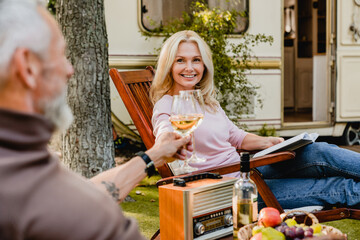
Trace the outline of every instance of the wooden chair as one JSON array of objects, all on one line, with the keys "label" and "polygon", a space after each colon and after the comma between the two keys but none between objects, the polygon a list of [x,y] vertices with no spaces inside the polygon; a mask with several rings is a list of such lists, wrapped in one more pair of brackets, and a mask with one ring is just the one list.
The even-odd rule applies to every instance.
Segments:
[{"label": "wooden chair", "polygon": [[[151,120],[153,106],[149,97],[149,91],[153,77],[154,71],[152,67],[147,67],[146,70],[134,71],[119,71],[116,69],[110,69],[110,75],[134,123],[139,132],[144,143],[147,148],[151,148],[155,141]],[[287,151],[285,152],[275,153],[253,159],[250,160],[251,173],[251,177],[258,187],[258,191],[267,206],[275,207],[282,213],[283,209],[272,192],[263,179],[261,173],[255,168],[262,166],[279,162],[291,159],[295,157],[295,153]],[[335,220],[346,218],[360,219],[360,210],[342,208],[332,210],[320,211],[314,214],[320,222]],[[222,174],[226,174],[239,171],[240,167],[238,163],[213,168],[205,169],[195,173],[206,172],[210,172]],[[166,164],[158,169],[162,178],[161,182],[169,181],[174,177],[169,167]]]}]

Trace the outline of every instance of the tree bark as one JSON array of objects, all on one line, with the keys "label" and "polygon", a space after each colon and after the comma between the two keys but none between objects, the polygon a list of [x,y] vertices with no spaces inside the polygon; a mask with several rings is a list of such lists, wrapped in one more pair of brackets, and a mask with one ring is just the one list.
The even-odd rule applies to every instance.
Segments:
[{"label": "tree bark", "polygon": [[67,44],[67,56],[73,65],[75,73],[69,81],[68,94],[68,102],[74,114],[74,122],[68,130],[63,136],[62,154],[64,164],[74,171],[81,174],[86,177],[91,177],[104,170],[111,168],[114,164],[114,152],[111,125],[110,92],[110,88],[108,70],[108,44],[104,12],[104,5],[103,0],[57,0],[56,16],[66,40]]}]

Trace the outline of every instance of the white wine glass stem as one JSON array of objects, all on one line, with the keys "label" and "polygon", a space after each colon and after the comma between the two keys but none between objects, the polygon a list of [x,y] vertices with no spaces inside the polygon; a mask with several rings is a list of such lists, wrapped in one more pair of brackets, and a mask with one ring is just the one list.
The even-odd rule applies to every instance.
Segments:
[{"label": "white wine glass stem", "polygon": [[206,161],[206,159],[205,158],[201,158],[196,155],[195,144],[195,140],[194,131],[192,134],[192,138],[193,150],[192,154],[189,160],[189,162],[194,163],[201,163]]},{"label": "white wine glass stem", "polygon": [[195,146],[196,148],[195,139],[195,134],[193,131],[192,136],[192,142],[193,150],[192,154],[191,159],[196,158],[196,153]]}]

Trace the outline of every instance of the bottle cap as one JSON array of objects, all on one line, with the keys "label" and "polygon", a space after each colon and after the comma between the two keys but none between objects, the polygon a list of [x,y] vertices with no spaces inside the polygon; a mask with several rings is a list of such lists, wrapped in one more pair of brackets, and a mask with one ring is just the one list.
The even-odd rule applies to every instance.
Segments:
[{"label": "bottle cap", "polygon": [[241,161],[240,162],[240,172],[249,172],[250,170],[250,156],[249,152],[242,152],[240,156]]}]

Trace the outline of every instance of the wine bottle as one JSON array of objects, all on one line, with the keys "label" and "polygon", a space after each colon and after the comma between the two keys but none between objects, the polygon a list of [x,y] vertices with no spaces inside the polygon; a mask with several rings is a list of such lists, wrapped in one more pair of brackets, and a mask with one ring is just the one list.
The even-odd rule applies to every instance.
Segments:
[{"label": "wine bottle", "polygon": [[238,181],[234,184],[233,191],[233,224],[234,228],[233,235],[234,239],[237,239],[237,234],[240,228],[245,225],[255,222],[257,219],[258,210],[257,203],[257,188],[254,182],[250,178],[250,157],[248,152],[241,153],[240,170],[240,177]]}]

